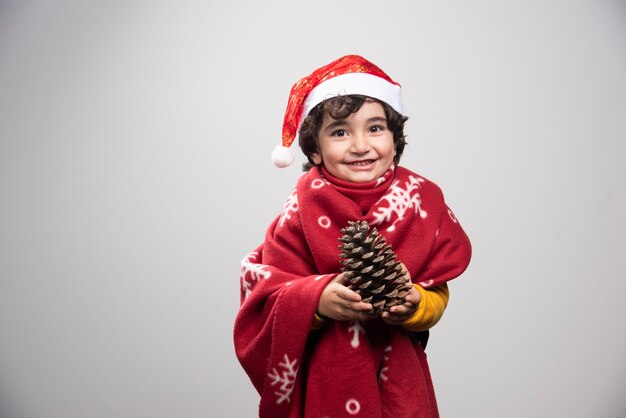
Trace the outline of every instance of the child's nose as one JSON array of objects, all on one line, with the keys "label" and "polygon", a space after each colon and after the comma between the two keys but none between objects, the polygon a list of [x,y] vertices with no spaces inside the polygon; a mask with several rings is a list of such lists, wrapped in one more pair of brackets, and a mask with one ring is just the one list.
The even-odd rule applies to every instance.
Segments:
[{"label": "child's nose", "polygon": [[352,151],[355,153],[360,154],[366,153],[370,149],[370,145],[365,135],[358,133],[353,135]]}]

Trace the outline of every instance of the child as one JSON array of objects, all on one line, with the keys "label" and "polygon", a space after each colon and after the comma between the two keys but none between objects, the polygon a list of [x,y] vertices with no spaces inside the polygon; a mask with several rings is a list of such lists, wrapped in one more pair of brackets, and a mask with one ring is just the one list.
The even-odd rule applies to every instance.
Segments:
[{"label": "child", "polygon": [[[284,121],[282,146],[273,153],[274,164],[282,167],[293,163],[289,149],[299,128],[299,145],[308,159],[304,174],[287,200],[281,213],[268,228],[264,243],[241,262],[241,306],[235,323],[234,337],[237,356],[261,397],[259,412],[261,417],[431,417],[439,417],[424,349],[430,328],[440,319],[448,301],[447,281],[459,276],[469,264],[471,250],[469,241],[436,185],[423,177],[397,165],[405,145],[400,86],[377,67],[360,56],[348,55],[321,68],[293,85]],[[370,315],[373,306],[347,287],[338,250],[341,229],[354,220],[364,220],[378,229],[395,251],[407,277],[414,284],[404,303],[377,317]]]}]

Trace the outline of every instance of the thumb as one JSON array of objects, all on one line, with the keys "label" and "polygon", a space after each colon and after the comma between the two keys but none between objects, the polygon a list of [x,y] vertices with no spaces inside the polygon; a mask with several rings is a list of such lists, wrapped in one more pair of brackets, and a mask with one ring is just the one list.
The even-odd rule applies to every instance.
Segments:
[{"label": "thumb", "polygon": [[342,272],[331,281],[342,285],[347,285],[348,283],[348,273],[344,272]]},{"label": "thumb", "polygon": [[341,290],[339,293],[342,298],[348,300],[357,302],[361,300],[361,296],[356,292],[349,287],[349,282],[350,272],[343,272],[338,275],[332,282],[336,283],[342,286]]}]

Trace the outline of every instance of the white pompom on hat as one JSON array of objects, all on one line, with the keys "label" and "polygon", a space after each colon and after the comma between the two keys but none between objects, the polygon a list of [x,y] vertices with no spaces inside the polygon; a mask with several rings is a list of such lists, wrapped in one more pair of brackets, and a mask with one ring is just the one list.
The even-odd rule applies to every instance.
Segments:
[{"label": "white pompom on hat", "polygon": [[377,99],[386,103],[399,113],[402,113],[401,88],[399,84],[394,81],[377,66],[359,55],[347,55],[320,68],[294,84],[291,90],[288,103],[283,122],[282,137],[282,144],[276,147],[272,154],[272,160],[277,167],[283,168],[293,164],[294,156],[290,148],[295,139],[302,121],[315,106],[327,99],[341,95],[364,95]]},{"label": "white pompom on hat", "polygon": [[272,161],[276,166],[280,168],[284,168],[290,166],[294,161],[295,157],[289,148],[282,145],[278,145],[273,151],[271,157]]}]

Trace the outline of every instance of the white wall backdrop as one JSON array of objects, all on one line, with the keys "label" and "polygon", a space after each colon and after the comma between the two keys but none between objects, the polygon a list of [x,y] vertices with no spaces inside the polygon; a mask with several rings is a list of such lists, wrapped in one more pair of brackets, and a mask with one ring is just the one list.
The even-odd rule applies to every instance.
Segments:
[{"label": "white wall backdrop", "polygon": [[279,140],[283,112],[292,82],[346,53],[358,53],[378,64],[403,85],[409,140],[402,163],[439,183],[474,243],[474,259],[466,274],[451,284],[451,303],[443,321],[433,330],[428,351],[443,418],[525,417],[622,418],[626,415],[626,303],[626,4],[618,0],[444,1],[164,1],[3,0],[0,4],[0,416],[10,418],[255,417],[258,398],[234,356],[232,327],[238,306],[239,260],[261,241],[266,227],[279,210],[300,173],[299,167],[275,170],[268,157]]}]

